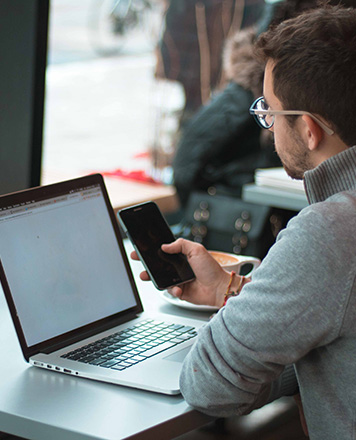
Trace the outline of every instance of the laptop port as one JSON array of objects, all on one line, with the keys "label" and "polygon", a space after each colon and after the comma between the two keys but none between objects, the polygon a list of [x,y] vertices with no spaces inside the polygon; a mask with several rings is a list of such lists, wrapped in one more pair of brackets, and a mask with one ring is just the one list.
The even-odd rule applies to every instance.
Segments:
[{"label": "laptop port", "polygon": [[66,373],[72,373],[72,371],[68,369],[64,369],[62,370]]}]

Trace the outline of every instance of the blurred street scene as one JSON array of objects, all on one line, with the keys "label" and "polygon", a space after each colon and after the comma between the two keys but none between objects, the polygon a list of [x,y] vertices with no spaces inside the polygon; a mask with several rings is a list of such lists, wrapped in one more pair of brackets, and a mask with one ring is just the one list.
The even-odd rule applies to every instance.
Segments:
[{"label": "blurred street scene", "polygon": [[[112,22],[109,18],[110,10],[115,1],[97,0],[52,0],[50,6],[49,41],[45,110],[43,165],[44,173],[58,174],[67,177],[97,171],[110,171],[117,168],[128,169],[146,168],[150,172],[152,162],[146,156],[157,136],[158,124],[162,111],[173,115],[183,104],[183,95],[178,83],[154,80],[155,58],[154,51],[161,23],[163,6],[160,0],[123,2],[136,5],[135,15],[127,16],[131,24],[115,34]],[[167,130],[176,129],[174,119],[167,122]]]}]

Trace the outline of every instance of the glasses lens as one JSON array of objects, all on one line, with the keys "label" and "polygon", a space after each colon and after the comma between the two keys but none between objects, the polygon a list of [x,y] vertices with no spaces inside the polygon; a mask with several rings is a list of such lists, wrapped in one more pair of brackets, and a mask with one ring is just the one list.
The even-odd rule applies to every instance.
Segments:
[{"label": "glasses lens", "polygon": [[[267,115],[257,115],[257,117],[261,126],[268,129],[269,128],[273,125],[273,120],[274,119],[270,120],[271,118],[269,115],[268,120],[270,121],[267,121]],[[262,97],[256,104],[256,109],[259,110],[264,110],[262,111],[268,110],[268,106]]]}]

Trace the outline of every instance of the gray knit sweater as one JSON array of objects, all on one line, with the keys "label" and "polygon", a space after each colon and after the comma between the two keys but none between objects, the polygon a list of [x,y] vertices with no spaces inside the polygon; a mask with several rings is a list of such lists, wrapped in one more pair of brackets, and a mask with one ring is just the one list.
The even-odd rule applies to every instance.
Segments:
[{"label": "gray knit sweater", "polygon": [[195,345],[185,360],[181,376],[181,390],[188,403],[206,413],[218,416],[245,414],[281,396],[296,393],[299,386],[311,440],[331,440],[356,439],[356,288],[355,284],[356,266],[356,146],[329,159],[305,175],[305,188],[310,205],[299,213],[278,236],[276,242],[254,274],[252,282],[246,285],[240,295],[229,300],[227,304],[202,330]]}]

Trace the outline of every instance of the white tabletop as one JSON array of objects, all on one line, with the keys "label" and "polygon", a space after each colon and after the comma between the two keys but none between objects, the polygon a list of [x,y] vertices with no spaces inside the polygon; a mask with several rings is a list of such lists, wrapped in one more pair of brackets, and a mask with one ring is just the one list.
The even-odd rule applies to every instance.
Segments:
[{"label": "white tabletop", "polygon": [[[133,439],[170,439],[208,423],[212,419],[190,408],[180,396],[167,396],[84,379],[31,367],[24,361],[1,287],[0,288],[0,346],[2,350],[0,370],[0,431],[35,440],[64,440],[100,439],[104,440]],[[146,311],[156,311],[206,320],[210,313],[185,310],[165,302],[151,283],[138,280],[137,284]],[[141,271],[141,263],[132,262],[133,270],[136,276]]]}]

